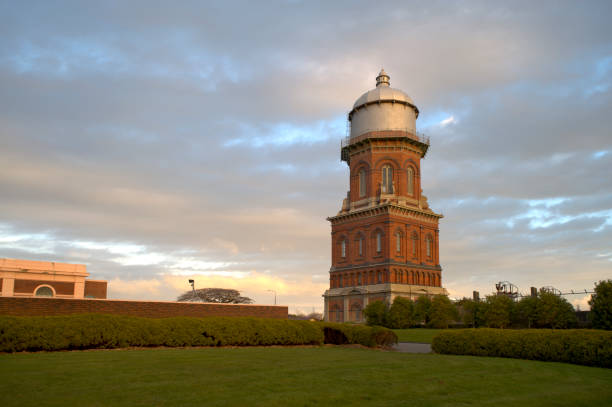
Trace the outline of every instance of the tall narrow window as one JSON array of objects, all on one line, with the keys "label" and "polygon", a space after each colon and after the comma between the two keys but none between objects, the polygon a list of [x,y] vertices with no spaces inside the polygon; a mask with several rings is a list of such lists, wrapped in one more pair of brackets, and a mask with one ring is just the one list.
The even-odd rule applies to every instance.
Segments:
[{"label": "tall narrow window", "polygon": [[413,170],[410,166],[407,170],[407,194],[412,196],[413,194],[414,196],[414,172]]},{"label": "tall narrow window", "polygon": [[362,276],[360,272],[358,275],[358,285],[361,285],[362,283]]},{"label": "tall narrow window", "polygon": [[363,169],[359,171],[359,197],[365,197],[366,193],[366,174],[364,169]]},{"label": "tall narrow window", "polygon": [[401,252],[401,234],[398,230],[395,235],[396,239],[396,252],[399,253]]},{"label": "tall narrow window", "polygon": [[381,244],[381,234],[379,231],[376,236],[376,241],[377,253],[380,253],[382,249]]},{"label": "tall narrow window", "polygon": [[431,250],[432,240],[431,236],[428,235],[426,238],[426,251],[427,257],[431,257]]},{"label": "tall narrow window", "polygon": [[386,165],[382,169],[382,193],[386,194],[390,194],[393,193],[393,176],[392,171],[393,173],[391,166]]},{"label": "tall narrow window", "polygon": [[412,254],[415,258],[417,254],[418,236],[415,231],[415,233],[412,234]]},{"label": "tall narrow window", "polygon": [[341,274],[339,277],[339,287],[343,287],[343,279]]},{"label": "tall narrow window", "polygon": [[344,259],[346,256],[346,240],[343,240],[341,243],[341,255]]},{"label": "tall narrow window", "polygon": [[377,273],[377,283],[380,283],[378,284],[382,283],[382,278],[381,273],[379,270]]},{"label": "tall narrow window", "polygon": [[360,237],[358,243],[359,256],[363,256],[363,237]]}]

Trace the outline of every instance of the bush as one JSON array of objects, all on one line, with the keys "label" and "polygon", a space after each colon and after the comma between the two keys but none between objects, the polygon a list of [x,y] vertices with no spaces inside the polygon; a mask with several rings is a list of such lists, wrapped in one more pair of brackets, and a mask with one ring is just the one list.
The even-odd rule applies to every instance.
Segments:
[{"label": "bush", "polygon": [[394,329],[403,329],[408,328],[413,325],[414,319],[413,304],[411,300],[401,297],[396,297],[393,302],[389,310],[388,315],[388,321],[387,327]]},{"label": "bush", "polygon": [[325,343],[336,344],[359,344],[370,347],[388,347],[398,342],[397,335],[389,329],[377,326],[371,327],[368,326],[326,322],[319,324],[323,326],[325,337]]},{"label": "bush", "polygon": [[414,310],[415,314],[415,318],[417,323],[422,323],[426,325],[430,323],[430,310],[432,303],[430,296],[419,296],[415,302]]},{"label": "bush", "polygon": [[511,321],[511,317],[513,312],[514,302],[508,297],[504,295],[492,295],[487,297],[485,302],[483,305],[483,313],[485,325],[488,327],[499,328],[505,328],[509,326]]},{"label": "bush", "polygon": [[367,325],[376,326],[386,326],[388,317],[388,310],[386,304],[381,301],[375,301],[368,304],[364,309],[364,316],[366,317]]},{"label": "bush", "polygon": [[219,317],[201,318],[179,317],[155,319],[115,315],[89,314],[46,317],[0,317],[0,352],[33,351],[48,351],[80,349],[166,346],[171,347],[194,346],[256,346],[279,345],[319,345],[325,342],[327,331],[337,331],[346,338],[347,343],[358,343],[367,346],[386,346],[396,338],[394,333],[386,329],[338,324],[323,324],[318,322],[238,317]]},{"label": "bush", "polygon": [[437,295],[432,299],[429,311],[429,326],[433,328],[443,329],[448,328],[450,322],[454,321],[458,318],[458,314],[456,308],[447,296],[441,295]]},{"label": "bush", "polygon": [[448,354],[502,357],[561,362],[592,366],[612,368],[612,332],[588,330],[504,330],[480,328],[478,329],[450,330],[441,332],[435,336],[432,342],[432,350],[437,353]]},{"label": "bush", "polygon": [[612,330],[612,280],[609,279],[604,281],[600,281],[595,288],[595,293],[591,297],[589,304],[591,308],[591,319],[593,328],[600,329]]}]

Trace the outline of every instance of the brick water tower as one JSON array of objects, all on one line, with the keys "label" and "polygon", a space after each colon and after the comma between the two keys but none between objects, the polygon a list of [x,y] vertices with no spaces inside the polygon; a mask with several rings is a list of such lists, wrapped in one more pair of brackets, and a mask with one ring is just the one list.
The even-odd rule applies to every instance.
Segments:
[{"label": "brick water tower", "polygon": [[438,222],[442,215],[431,210],[421,188],[421,159],[426,156],[430,140],[416,131],[416,120],[420,112],[412,100],[406,93],[390,87],[390,77],[382,69],[376,80],[376,87],[358,98],[348,116],[350,135],[341,143],[341,158],[350,168],[350,188],[338,214],[328,218],[332,227],[332,263],[330,271],[330,288],[324,292],[324,318],[329,321],[363,321],[363,308],[370,302],[380,300],[390,304],[396,296],[415,299],[422,295],[448,294],[442,285],[438,246],[439,233]]}]

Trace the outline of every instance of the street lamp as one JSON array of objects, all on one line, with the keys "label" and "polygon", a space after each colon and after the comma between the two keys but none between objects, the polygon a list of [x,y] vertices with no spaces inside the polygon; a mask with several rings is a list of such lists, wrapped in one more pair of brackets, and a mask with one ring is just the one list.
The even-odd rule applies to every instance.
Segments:
[{"label": "street lamp", "polygon": [[277,291],[268,289],[267,291],[269,292],[273,292],[274,294],[274,304],[276,307],[277,303],[277,299],[276,292]]},{"label": "street lamp", "polygon": [[195,289],[195,281],[192,279],[188,279],[189,283],[192,287],[193,298],[195,301],[196,296]]}]

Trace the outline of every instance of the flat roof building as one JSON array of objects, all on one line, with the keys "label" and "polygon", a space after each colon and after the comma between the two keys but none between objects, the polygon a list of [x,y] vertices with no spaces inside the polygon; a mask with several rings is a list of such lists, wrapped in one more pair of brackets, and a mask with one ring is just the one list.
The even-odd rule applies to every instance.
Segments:
[{"label": "flat roof building", "polygon": [[1,296],[10,297],[43,297],[74,298],[78,299],[87,298],[105,299],[107,295],[107,281],[86,279],[89,275],[85,265],[64,263],[0,258],[0,290]]}]

